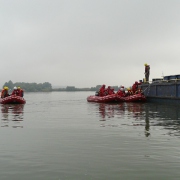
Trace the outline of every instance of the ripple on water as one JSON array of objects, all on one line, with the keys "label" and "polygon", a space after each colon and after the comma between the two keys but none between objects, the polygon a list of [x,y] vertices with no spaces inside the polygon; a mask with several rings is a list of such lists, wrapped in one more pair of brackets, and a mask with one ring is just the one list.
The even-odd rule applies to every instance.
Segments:
[{"label": "ripple on water", "polygon": [[[2,179],[87,179],[172,179],[180,178],[179,163],[180,165],[179,140],[180,133],[179,130],[180,109],[177,107],[171,107],[163,105],[144,103],[124,103],[116,104],[88,103],[85,98],[92,92],[83,92],[79,93],[69,92],[53,92],[51,93],[26,93],[25,96],[27,103],[22,107],[5,107],[1,105],[1,123],[0,140],[1,146],[0,151],[1,155],[0,160],[0,173]],[[14,127],[24,127],[22,128],[12,128]]]}]

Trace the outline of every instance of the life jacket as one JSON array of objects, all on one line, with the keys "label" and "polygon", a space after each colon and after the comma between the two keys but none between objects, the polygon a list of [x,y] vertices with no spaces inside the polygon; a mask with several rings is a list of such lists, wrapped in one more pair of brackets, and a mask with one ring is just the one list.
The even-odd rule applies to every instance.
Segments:
[{"label": "life jacket", "polygon": [[4,98],[5,93],[5,89],[4,88],[1,92],[1,98]]},{"label": "life jacket", "polygon": [[125,97],[125,93],[123,91],[119,90],[117,93],[119,96],[124,97]]},{"label": "life jacket", "polygon": [[1,98],[4,98],[9,96],[8,91],[5,89],[3,89],[1,93]]},{"label": "life jacket", "polygon": [[133,94],[132,90],[131,89],[129,90],[128,91],[126,95],[127,96],[129,96]]},{"label": "life jacket", "polygon": [[139,88],[138,90],[138,94],[142,94],[142,89]]},{"label": "life jacket", "polygon": [[20,91],[22,90],[18,89],[17,88],[16,95],[19,96],[20,96],[21,91],[20,93]]},{"label": "life jacket", "polygon": [[18,95],[18,90],[14,89],[11,95]]},{"label": "life jacket", "polygon": [[20,89],[19,92],[19,96],[22,97],[24,96],[24,92],[23,89]]},{"label": "life jacket", "polygon": [[105,96],[106,95],[105,90],[105,86],[104,85],[100,88],[99,92],[99,96]]},{"label": "life jacket", "polygon": [[150,69],[150,66],[148,65],[146,66],[145,67],[145,73],[149,73]]},{"label": "life jacket", "polygon": [[105,89],[100,89],[99,92],[99,96],[104,96],[105,94]]},{"label": "life jacket", "polygon": [[132,92],[135,93],[137,91],[138,87],[139,86],[135,83],[136,84],[133,84],[132,88]]},{"label": "life jacket", "polygon": [[108,88],[107,89],[107,94],[110,95],[114,94],[114,89],[111,89],[110,87]]}]

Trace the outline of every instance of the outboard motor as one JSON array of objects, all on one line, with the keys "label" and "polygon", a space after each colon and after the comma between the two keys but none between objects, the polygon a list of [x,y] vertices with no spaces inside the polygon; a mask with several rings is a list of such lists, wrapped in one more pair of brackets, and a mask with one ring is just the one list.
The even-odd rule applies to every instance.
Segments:
[{"label": "outboard motor", "polygon": [[95,93],[95,96],[99,96],[99,92],[97,90]]}]

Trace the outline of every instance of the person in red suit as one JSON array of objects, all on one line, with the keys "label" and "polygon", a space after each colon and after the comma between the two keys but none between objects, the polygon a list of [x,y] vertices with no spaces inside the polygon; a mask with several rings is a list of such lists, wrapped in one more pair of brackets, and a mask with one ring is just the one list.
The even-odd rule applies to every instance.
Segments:
[{"label": "person in red suit", "polygon": [[125,97],[126,96],[124,86],[121,86],[119,90],[117,92],[118,95],[122,97]]},{"label": "person in red suit", "polygon": [[136,80],[132,87],[132,90],[133,94],[136,94],[138,90],[138,85],[142,84],[140,82],[139,84]]},{"label": "person in red suit", "polygon": [[23,98],[24,94],[23,88],[22,90],[19,86],[17,89],[18,90],[18,94],[21,98],[22,96]]},{"label": "person in red suit", "polygon": [[1,94],[1,98],[4,98],[9,96],[8,89],[10,89],[6,86],[2,89]]},{"label": "person in red suit", "polygon": [[105,85],[103,84],[99,90],[99,96],[105,96]]},{"label": "person in red suit", "polygon": [[110,87],[112,86],[107,86],[109,87],[106,89],[107,94],[110,95],[114,94],[114,89]]},{"label": "person in red suit", "polygon": [[138,94],[143,94],[143,92],[141,88],[138,88],[137,93]]},{"label": "person in red suit", "polygon": [[12,95],[18,95],[18,91],[16,85],[13,89],[13,90],[11,94]]},{"label": "person in red suit", "polygon": [[132,86],[132,91],[134,95],[138,89],[138,82],[136,81]]}]

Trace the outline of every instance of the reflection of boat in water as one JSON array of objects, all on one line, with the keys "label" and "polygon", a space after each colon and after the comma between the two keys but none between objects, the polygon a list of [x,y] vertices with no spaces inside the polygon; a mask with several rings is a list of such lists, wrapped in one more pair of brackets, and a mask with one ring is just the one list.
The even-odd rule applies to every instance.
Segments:
[{"label": "reflection of boat in water", "polygon": [[98,111],[103,119],[105,120],[105,118],[114,118],[118,117],[129,116],[129,112],[133,114],[130,115],[133,117],[137,117],[139,113],[143,111],[143,104],[141,103],[137,103],[131,102],[129,103],[123,102],[118,104],[104,103],[99,103],[99,104],[98,108],[99,107]]},{"label": "reflection of boat in water", "polygon": [[[5,127],[9,126],[6,124],[9,123],[12,121],[13,123],[13,121],[17,123],[21,123],[19,122],[23,121],[23,120],[24,104],[5,104],[1,105],[2,121],[5,125],[1,127]],[[24,127],[19,125],[19,124],[17,125],[18,124],[11,126],[13,127]]]},{"label": "reflection of boat in water", "polygon": [[3,104],[25,104],[26,102],[24,98],[19,96],[14,95],[10,95],[10,96],[4,98],[0,98],[0,103]]},{"label": "reflection of boat in water", "polygon": [[114,105],[112,104],[99,103],[99,112],[101,116],[103,119],[104,121],[105,117],[111,118],[114,117]]},{"label": "reflection of boat in water", "polygon": [[[100,121],[108,121],[108,125],[111,119],[117,119],[112,121],[114,126],[131,126],[140,127],[138,128],[144,127],[144,132],[146,137],[153,133],[153,131],[157,131],[158,130],[160,134],[167,134],[171,135],[180,136],[180,106],[172,106],[163,104],[149,103],[136,103],[132,102],[128,103],[123,102],[118,104],[99,103],[99,106],[96,108],[99,113],[101,118]],[[166,130],[166,132],[163,131]]]}]

